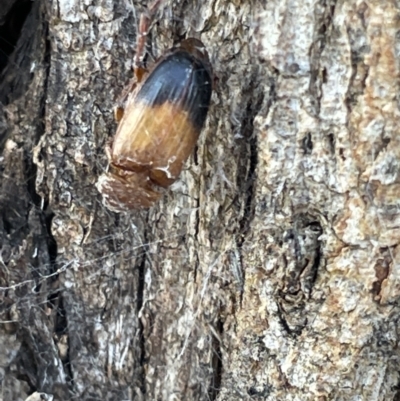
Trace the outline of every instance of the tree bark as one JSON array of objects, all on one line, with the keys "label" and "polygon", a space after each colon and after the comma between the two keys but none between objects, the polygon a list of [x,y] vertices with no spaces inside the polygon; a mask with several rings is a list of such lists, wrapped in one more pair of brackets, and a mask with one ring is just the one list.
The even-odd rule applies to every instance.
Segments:
[{"label": "tree bark", "polygon": [[[112,108],[131,77],[138,16],[145,10],[138,2],[50,0],[33,2],[16,45],[0,77],[0,169],[0,379],[2,400],[48,399],[61,400],[399,400],[399,356],[400,233],[399,224],[400,158],[399,63],[400,1],[390,0],[305,1],[279,0],[163,2],[149,35],[147,65],[183,38],[193,36],[202,40],[209,52],[216,77],[210,111],[196,149],[180,177],[157,205],[147,211],[116,214],[104,208],[94,183],[107,166],[104,147],[116,131]],[[4,11],[0,24],[11,16]]]}]

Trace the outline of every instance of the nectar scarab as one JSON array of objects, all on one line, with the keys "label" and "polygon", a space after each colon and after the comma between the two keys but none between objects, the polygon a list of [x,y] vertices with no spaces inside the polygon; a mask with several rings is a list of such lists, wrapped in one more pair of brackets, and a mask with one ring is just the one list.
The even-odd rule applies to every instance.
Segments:
[{"label": "nectar scarab", "polygon": [[110,166],[109,171],[100,176],[96,186],[102,194],[106,205],[110,210],[119,211],[151,207],[162,196],[165,191],[179,176],[185,162],[192,152],[205,121],[210,103],[212,88],[212,70],[207,53],[202,42],[192,37],[183,41],[180,45],[169,50],[161,57],[146,77],[140,68],[135,70],[138,83],[128,95],[123,113],[119,108],[116,116],[120,121],[112,143],[107,150]]}]

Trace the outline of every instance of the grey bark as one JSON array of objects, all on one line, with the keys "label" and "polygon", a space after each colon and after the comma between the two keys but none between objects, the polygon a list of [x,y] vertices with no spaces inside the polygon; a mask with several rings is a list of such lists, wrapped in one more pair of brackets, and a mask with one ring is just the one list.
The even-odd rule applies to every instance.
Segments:
[{"label": "grey bark", "polygon": [[399,389],[399,217],[399,29],[400,3],[394,0],[346,1],[203,1],[163,3],[150,33],[148,64],[183,37],[198,36],[209,50],[216,77],[211,109],[197,147],[180,178],[157,205],[148,211],[116,214],[104,208],[94,183],[107,166],[104,147],[115,131],[112,108],[130,77],[135,46],[137,19],[144,6],[122,1],[35,1],[0,82],[0,144],[2,149],[0,187],[0,393],[3,400],[47,399],[64,400],[399,400]]}]

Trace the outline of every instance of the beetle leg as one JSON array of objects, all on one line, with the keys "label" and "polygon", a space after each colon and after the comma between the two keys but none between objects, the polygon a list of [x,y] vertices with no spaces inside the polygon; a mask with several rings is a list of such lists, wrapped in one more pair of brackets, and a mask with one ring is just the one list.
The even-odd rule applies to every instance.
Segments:
[{"label": "beetle leg", "polygon": [[134,77],[131,81],[125,88],[122,93],[118,98],[116,102],[117,104],[114,108],[114,116],[116,121],[119,123],[123,116],[126,102],[130,94],[134,92],[135,87],[142,81],[144,76],[147,74],[147,70],[144,66],[143,62],[145,54],[146,39],[153,19],[156,12],[163,0],[154,0],[148,7],[148,9],[141,15],[138,29],[136,51],[133,64],[134,73]]},{"label": "beetle leg", "polygon": [[114,108],[114,117],[117,123],[119,123],[121,120],[124,114],[124,108],[122,107],[117,106],[115,107]]},{"label": "beetle leg", "polygon": [[149,6],[146,12],[142,13],[140,19],[138,31],[137,36],[137,40],[136,51],[134,59],[134,72],[137,82],[140,83],[147,71],[144,67],[143,62],[145,54],[145,50],[146,40],[151,23],[158,8],[163,0],[154,0]]},{"label": "beetle leg", "polygon": [[116,105],[115,105],[113,110],[114,112],[114,117],[117,123],[119,123],[124,115],[125,105],[130,92],[131,84],[128,84],[123,90],[123,91],[118,97],[116,101]]},{"label": "beetle leg", "polygon": [[114,110],[114,115],[115,121],[119,123],[122,118],[124,114],[125,107],[129,96],[132,92],[133,94],[135,89],[137,85],[137,83],[135,77],[130,80],[129,84],[125,86],[122,92],[118,97],[116,101],[116,105],[113,110]]},{"label": "beetle leg", "polygon": [[149,14],[143,13],[140,18],[139,29],[137,35],[137,42],[136,51],[134,59],[134,72],[137,82],[141,82],[142,79],[146,71],[143,65],[143,59],[144,61],[146,39],[151,22]]},{"label": "beetle leg", "polygon": [[113,161],[112,160],[112,149],[113,139],[108,139],[105,146],[105,150],[106,156],[109,162]]}]

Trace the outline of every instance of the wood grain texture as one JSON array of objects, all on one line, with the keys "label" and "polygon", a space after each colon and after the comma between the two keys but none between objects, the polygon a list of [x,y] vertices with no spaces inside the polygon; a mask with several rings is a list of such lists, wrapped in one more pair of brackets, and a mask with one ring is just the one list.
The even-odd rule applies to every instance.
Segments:
[{"label": "wood grain texture", "polygon": [[399,2],[394,0],[307,1],[165,2],[151,31],[150,52],[158,56],[182,37],[197,36],[207,48],[217,78],[208,118],[196,151],[171,189],[151,211],[116,215],[103,207],[94,184],[108,165],[103,148],[116,129],[112,114],[113,103],[131,76],[138,8],[137,2],[58,0],[39,6],[36,28],[28,38],[35,68],[24,70],[25,96],[12,96],[12,85],[7,84],[9,99],[3,111],[7,137],[1,162],[0,344],[0,370],[4,400],[25,399],[35,391],[62,400],[286,400],[397,400],[399,396],[399,239],[399,105]]}]

